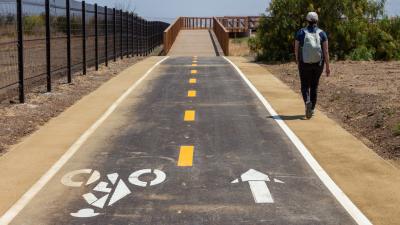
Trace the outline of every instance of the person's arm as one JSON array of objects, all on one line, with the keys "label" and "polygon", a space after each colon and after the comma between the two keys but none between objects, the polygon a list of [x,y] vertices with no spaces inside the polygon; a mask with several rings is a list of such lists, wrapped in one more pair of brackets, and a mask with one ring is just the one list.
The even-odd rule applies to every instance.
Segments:
[{"label": "person's arm", "polygon": [[298,57],[299,51],[299,46],[300,44],[298,40],[295,40],[295,48],[294,46],[295,56],[296,64],[299,64],[299,55]]},{"label": "person's arm", "polygon": [[330,65],[329,48],[329,44],[327,39],[324,43],[323,41],[323,50],[324,58],[326,66],[326,75],[329,76],[330,76],[331,71],[330,70]]}]

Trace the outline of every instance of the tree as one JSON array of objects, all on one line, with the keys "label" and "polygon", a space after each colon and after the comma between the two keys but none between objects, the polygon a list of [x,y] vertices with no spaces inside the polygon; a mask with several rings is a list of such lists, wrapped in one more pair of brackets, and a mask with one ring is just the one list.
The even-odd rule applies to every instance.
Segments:
[{"label": "tree", "polygon": [[369,0],[272,0],[266,14],[261,20],[259,29],[255,38],[251,39],[249,43],[252,50],[257,52],[260,58],[268,60],[274,60],[285,61],[293,59],[293,45],[296,31],[300,28],[306,26],[305,16],[310,11],[316,11],[320,16],[321,20],[319,25],[323,29],[327,31],[330,43],[331,53],[339,59],[344,59],[359,48],[366,49],[377,59],[392,59],[396,57],[394,53],[385,54],[385,51],[390,51],[399,50],[400,46],[388,32],[381,29],[377,21],[385,17],[384,12],[385,0],[374,1]]}]

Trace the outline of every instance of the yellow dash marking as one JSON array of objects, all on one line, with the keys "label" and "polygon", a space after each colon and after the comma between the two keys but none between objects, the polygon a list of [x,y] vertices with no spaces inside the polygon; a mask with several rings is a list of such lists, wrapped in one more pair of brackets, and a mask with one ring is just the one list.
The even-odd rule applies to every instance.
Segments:
[{"label": "yellow dash marking", "polygon": [[195,111],[193,110],[186,110],[185,113],[184,117],[184,121],[190,122],[191,121],[195,121]]},{"label": "yellow dash marking", "polygon": [[197,79],[195,78],[191,78],[190,80],[189,78],[189,83],[192,84],[196,84],[197,83]]},{"label": "yellow dash marking", "polygon": [[198,71],[196,70],[191,70],[191,74],[197,74]]},{"label": "yellow dash marking", "polygon": [[188,97],[196,97],[197,95],[197,94],[196,90],[189,90],[188,93]]},{"label": "yellow dash marking", "polygon": [[197,66],[197,64],[192,64],[192,66]]},{"label": "yellow dash marking", "polygon": [[188,167],[193,166],[194,147],[195,146],[181,146],[180,149],[179,157],[178,162],[178,166],[181,167]]}]

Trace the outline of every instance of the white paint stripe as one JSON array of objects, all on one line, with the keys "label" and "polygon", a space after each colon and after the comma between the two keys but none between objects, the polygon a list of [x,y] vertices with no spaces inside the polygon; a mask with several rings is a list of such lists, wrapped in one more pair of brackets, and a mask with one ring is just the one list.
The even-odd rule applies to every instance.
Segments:
[{"label": "white paint stripe", "polygon": [[227,61],[233,66],[245,82],[256,95],[263,104],[270,114],[282,129],[293,143],[299,151],[303,157],[319,178],[339,202],[352,217],[359,225],[373,225],[369,220],[358,208],[348,197],[336,184],[329,176],[323,168],[319,164],[306,147],[294,133],[279,116],[266,99],[262,95],[246,77],[240,69],[231,61],[227,57],[222,57]]},{"label": "white paint stripe", "polygon": [[265,181],[249,181],[249,185],[254,199],[256,203],[260,204],[267,203],[274,203],[274,201],[271,194]]},{"label": "white paint stripe", "polygon": [[151,67],[148,71],[117,99],[97,121],[87,130],[79,137],[67,151],[36,183],[0,218],[0,225],[6,225],[10,223],[18,214],[33,198],[50,180],[63,166],[79,149],[82,145],[96,130],[116,109],[125,99],[146,77],[160,64],[168,58],[168,56],[161,60]]}]

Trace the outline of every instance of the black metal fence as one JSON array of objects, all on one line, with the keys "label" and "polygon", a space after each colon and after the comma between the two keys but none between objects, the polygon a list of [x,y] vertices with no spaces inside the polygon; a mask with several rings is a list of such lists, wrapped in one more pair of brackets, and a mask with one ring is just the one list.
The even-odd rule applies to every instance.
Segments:
[{"label": "black metal fence", "polygon": [[52,90],[52,77],[66,76],[68,82],[72,82],[72,74],[81,71],[85,75],[88,67],[93,67],[97,70],[100,64],[108,65],[109,60],[115,61],[120,58],[135,56],[144,56],[148,54],[163,41],[163,32],[169,24],[156,21],[148,21],[132,13],[77,1],[71,0],[0,0],[0,92],[9,91],[18,91],[20,102],[25,102],[25,89],[32,84],[45,81],[47,85],[47,92]]}]

